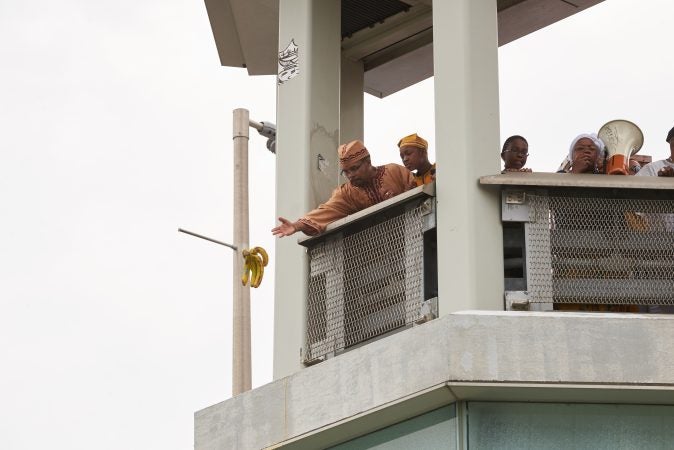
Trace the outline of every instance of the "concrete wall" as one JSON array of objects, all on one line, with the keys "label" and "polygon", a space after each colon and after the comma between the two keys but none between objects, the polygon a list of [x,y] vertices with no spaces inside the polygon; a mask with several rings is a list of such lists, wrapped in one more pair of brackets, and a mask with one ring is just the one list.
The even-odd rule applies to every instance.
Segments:
[{"label": "concrete wall", "polygon": [[674,404],[674,317],[653,315],[570,313],[492,312],[455,313],[374,342],[234,398],[197,412],[195,416],[195,449],[200,450],[239,448],[263,448],[282,443],[291,448],[323,447],[336,444],[459,400],[542,401]]}]

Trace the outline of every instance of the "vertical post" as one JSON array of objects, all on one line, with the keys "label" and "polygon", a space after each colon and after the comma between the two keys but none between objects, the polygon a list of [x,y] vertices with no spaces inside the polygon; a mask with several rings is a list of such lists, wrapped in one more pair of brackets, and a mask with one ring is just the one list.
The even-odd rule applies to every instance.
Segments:
[{"label": "vertical post", "polygon": [[[287,69],[280,73],[277,91],[276,214],[294,220],[328,199],[333,189],[337,186],[339,169],[337,154],[340,120],[341,0],[284,0],[279,3],[279,51],[292,60],[291,52],[297,57],[291,71]],[[305,342],[307,282],[307,256],[303,248],[298,245],[296,236],[276,240],[274,342],[274,380],[291,374],[302,368],[302,349]]]},{"label": "vertical post", "polygon": [[479,188],[478,180],[480,176],[498,173],[500,168],[499,150],[498,41],[496,0],[447,0],[433,2],[433,35],[437,179],[436,184],[437,208],[439,293],[439,313],[443,315],[456,311],[471,309],[503,309],[503,246],[498,193]]},{"label": "vertical post", "polygon": [[362,61],[353,62],[342,56],[341,61],[340,111],[340,132],[339,143],[346,143],[355,140],[364,140],[364,65]]},{"label": "vertical post", "polygon": [[234,244],[238,250],[234,252],[233,261],[233,331],[232,372],[232,396],[236,395],[251,389],[251,352],[250,329],[250,288],[241,284],[240,278],[243,267],[242,249],[248,248],[249,240],[248,166],[249,118],[249,111],[245,109],[235,109],[233,113],[233,179],[234,185],[233,222]]}]

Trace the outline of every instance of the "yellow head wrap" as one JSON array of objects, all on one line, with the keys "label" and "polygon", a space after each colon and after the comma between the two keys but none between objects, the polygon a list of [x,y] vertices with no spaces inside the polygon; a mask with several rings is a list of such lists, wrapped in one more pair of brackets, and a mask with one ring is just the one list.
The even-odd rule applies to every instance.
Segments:
[{"label": "yellow head wrap", "polygon": [[426,150],[428,149],[428,142],[424,139],[419,136],[415,133],[402,138],[398,143],[398,147],[400,148],[404,146],[411,146]]}]

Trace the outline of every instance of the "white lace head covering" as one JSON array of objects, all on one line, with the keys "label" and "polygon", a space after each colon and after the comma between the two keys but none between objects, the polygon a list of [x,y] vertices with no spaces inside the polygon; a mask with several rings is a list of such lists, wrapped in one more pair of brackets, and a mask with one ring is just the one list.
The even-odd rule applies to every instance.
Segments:
[{"label": "white lace head covering", "polygon": [[602,140],[598,137],[596,133],[585,133],[579,135],[572,140],[569,150],[569,159],[573,161],[573,151],[574,147],[579,140],[584,138],[588,138],[594,143],[598,150],[597,158],[601,158],[604,151],[605,145]]}]

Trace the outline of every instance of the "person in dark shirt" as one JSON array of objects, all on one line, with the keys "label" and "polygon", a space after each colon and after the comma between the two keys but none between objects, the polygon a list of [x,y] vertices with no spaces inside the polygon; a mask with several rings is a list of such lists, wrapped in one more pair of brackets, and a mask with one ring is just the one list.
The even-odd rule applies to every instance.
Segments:
[{"label": "person in dark shirt", "polygon": [[504,162],[504,169],[501,173],[512,172],[531,172],[530,168],[524,168],[529,154],[528,151],[528,141],[523,137],[518,135],[514,135],[507,138],[504,143],[501,153],[501,157]]}]

